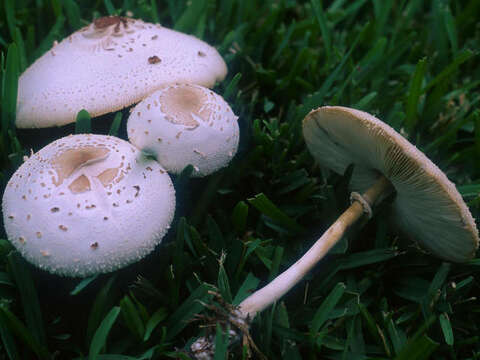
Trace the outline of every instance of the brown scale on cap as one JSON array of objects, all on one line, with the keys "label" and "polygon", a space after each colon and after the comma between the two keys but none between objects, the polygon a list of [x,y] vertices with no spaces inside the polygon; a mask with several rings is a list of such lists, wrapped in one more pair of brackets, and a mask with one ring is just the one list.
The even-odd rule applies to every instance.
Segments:
[{"label": "brown scale on cap", "polygon": [[157,56],[155,55],[148,58],[148,63],[151,64],[156,64],[161,62],[161,59]]},{"label": "brown scale on cap", "polygon": [[133,187],[136,191],[136,192],[134,196],[134,197],[138,197],[140,192],[140,186],[136,185],[133,186]]}]

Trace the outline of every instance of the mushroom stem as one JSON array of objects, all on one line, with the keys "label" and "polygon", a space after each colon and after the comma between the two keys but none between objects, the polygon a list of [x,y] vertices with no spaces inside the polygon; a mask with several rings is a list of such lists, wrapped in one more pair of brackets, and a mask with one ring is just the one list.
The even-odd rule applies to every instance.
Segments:
[{"label": "mushroom stem", "polygon": [[[255,292],[243,301],[239,306],[239,310],[245,318],[253,319],[257,313],[261,311],[279,299],[301,280],[325,255],[343,236],[347,230],[361,218],[365,211],[362,204],[355,199],[350,206],[329,228],[313,245],[301,258],[267,285]],[[362,196],[365,201],[372,207],[381,195],[388,193],[393,189],[391,183],[382,175]]]}]

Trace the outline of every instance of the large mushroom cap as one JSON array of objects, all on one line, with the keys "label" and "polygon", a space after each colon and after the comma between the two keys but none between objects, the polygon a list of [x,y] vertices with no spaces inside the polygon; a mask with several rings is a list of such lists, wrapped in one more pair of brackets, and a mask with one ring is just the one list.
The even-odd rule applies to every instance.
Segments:
[{"label": "large mushroom cap", "polygon": [[27,160],[10,179],[3,197],[4,222],[8,238],[28,261],[53,273],[70,276],[84,276],[116,270],[140,259],[152,251],[166,233],[173,218],[175,206],[175,197],[173,185],[168,175],[156,161],[147,159],[139,151],[126,141],[114,137],[98,135],[76,135],[62,138],[46,146]]},{"label": "large mushroom cap", "polygon": [[140,149],[154,154],[159,162],[170,172],[178,174],[189,164],[194,165],[194,176],[205,176],[227,165],[236,153],[239,141],[239,128],[237,118],[229,106],[222,97],[202,86],[187,84],[179,84],[166,87],[154,93],[135,106],[128,120],[127,127],[129,140]]},{"label": "large mushroom cap", "polygon": [[30,66],[21,76],[19,81],[16,125],[21,128],[39,128],[64,125],[75,121],[76,114],[82,109],[86,109],[92,116],[97,116],[117,110],[135,103],[163,85],[178,82],[186,82],[212,87],[217,80],[223,80],[227,71],[225,63],[215,48],[194,37],[153,24],[127,18],[112,16],[98,19],[88,26],[76,32],[56,45]]},{"label": "large mushroom cap", "polygon": [[478,232],[474,220],[462,198],[453,184],[438,167],[429,160],[425,155],[389,126],[368,113],[344,107],[321,107],[309,113],[303,123],[303,132],[307,146],[318,162],[338,173],[342,174],[350,164],[354,164],[351,186],[353,190],[362,192],[369,188],[381,174],[391,182],[397,193],[393,205],[395,217],[403,229],[436,255],[447,260],[459,262],[467,260],[474,256],[479,243]]}]

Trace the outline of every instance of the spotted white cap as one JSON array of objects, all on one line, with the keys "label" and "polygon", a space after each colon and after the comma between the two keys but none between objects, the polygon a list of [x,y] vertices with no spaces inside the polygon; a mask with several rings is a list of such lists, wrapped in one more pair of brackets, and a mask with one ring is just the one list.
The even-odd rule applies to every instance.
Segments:
[{"label": "spotted white cap", "polygon": [[166,171],[154,160],[145,158],[142,153],[126,141],[111,136],[95,135],[71,135],[53,142],[34,154],[23,163],[8,182],[3,198],[4,223],[9,240],[27,260],[39,267],[53,273],[70,276],[87,276],[92,274],[109,272],[125,266],[142,258],[152,251],[166,233],[173,218],[175,207],[175,195],[173,185]]},{"label": "spotted white cap", "polygon": [[76,114],[82,109],[86,109],[93,117],[118,110],[137,102],[163,85],[178,82],[186,82],[211,87],[218,81],[223,80],[227,71],[226,64],[215,48],[192,36],[171,30],[158,25],[123,17],[113,16],[100,18],[57,44],[29,67],[19,78],[16,125],[20,128],[39,128],[64,125],[75,121]]},{"label": "spotted white cap", "polygon": [[127,122],[127,131],[130,142],[143,151],[154,155],[161,164],[170,172],[178,174],[190,163],[194,168],[193,176],[205,176],[227,165],[238,150],[239,134],[238,118],[221,96],[202,86],[189,84],[178,84],[165,87],[155,92],[134,107]]},{"label": "spotted white cap", "polygon": [[389,180],[395,189],[396,195],[392,205],[396,219],[402,228],[426,248],[439,257],[456,262],[466,261],[474,256],[479,242],[478,232],[473,217],[453,183],[449,181],[445,174],[420,151],[389,126],[368,113],[344,107],[327,107],[315,109],[307,115],[303,122],[303,133],[308,148],[318,162],[342,175],[350,164],[354,165],[351,184],[353,190],[363,192],[372,185],[381,174]]}]

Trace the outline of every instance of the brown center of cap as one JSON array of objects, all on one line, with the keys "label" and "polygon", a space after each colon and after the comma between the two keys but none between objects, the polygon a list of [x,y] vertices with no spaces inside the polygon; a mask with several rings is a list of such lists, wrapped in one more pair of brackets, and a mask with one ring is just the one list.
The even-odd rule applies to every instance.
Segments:
[{"label": "brown center of cap", "polygon": [[118,25],[121,23],[125,26],[127,26],[128,19],[124,17],[116,16],[105,16],[107,17],[102,17],[94,20],[93,23],[95,28],[98,29],[103,29],[113,25]]},{"label": "brown center of cap", "polygon": [[203,91],[195,87],[185,86],[180,86],[176,87],[171,87],[160,96],[161,109],[163,113],[167,114],[167,120],[175,124],[179,124],[195,128],[199,125],[193,115],[194,114],[206,122],[208,121],[211,114],[211,109],[206,104],[207,97]]},{"label": "brown center of cap", "polygon": [[[78,148],[66,150],[52,160],[52,165],[55,169],[57,173],[57,179],[52,179],[55,186],[60,186],[76,169],[89,164],[106,159],[109,151],[106,147],[83,146]],[[85,175],[80,175],[67,187],[74,193],[78,193],[90,190],[91,183]],[[106,186],[111,183],[118,173],[118,168],[108,168],[98,175],[97,177],[105,187]]]}]

